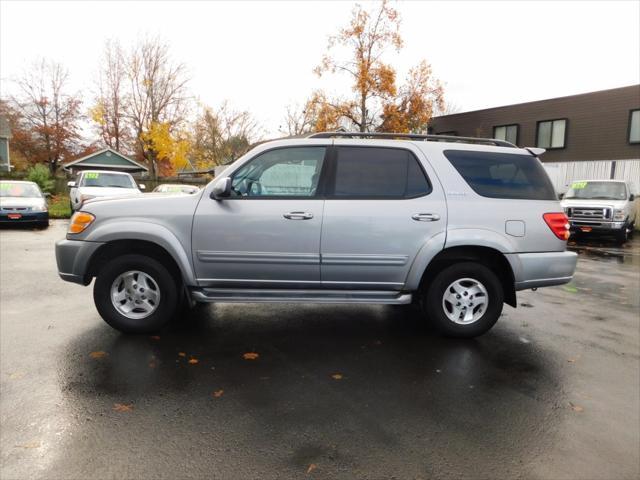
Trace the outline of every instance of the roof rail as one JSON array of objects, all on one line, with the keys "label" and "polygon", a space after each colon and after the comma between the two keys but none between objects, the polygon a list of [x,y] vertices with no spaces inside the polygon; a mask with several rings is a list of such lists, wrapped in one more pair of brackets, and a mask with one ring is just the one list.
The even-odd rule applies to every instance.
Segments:
[{"label": "roof rail", "polygon": [[388,139],[407,139],[429,141],[452,142],[491,145],[504,147],[517,148],[517,146],[509,142],[501,140],[488,138],[465,137],[442,135],[422,134],[400,133],[372,132],[320,132],[308,135],[307,138],[365,138]]}]

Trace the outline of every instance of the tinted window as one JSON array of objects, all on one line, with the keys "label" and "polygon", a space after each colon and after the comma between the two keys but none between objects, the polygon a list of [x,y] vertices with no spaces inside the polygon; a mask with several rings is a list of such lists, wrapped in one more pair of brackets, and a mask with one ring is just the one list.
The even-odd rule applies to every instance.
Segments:
[{"label": "tinted window", "polygon": [[268,151],[260,155],[242,167],[233,175],[232,184],[232,191],[235,196],[252,197],[287,196],[315,196],[325,154],[326,147],[293,147]]},{"label": "tinted window", "polygon": [[557,196],[545,170],[536,157],[531,155],[472,151],[446,150],[444,154],[473,190],[480,195],[493,198],[548,200],[556,200]]},{"label": "tinted window", "polygon": [[421,196],[430,193],[431,187],[415,157],[407,150],[388,148],[339,147],[337,151],[334,195],[338,197],[393,197],[397,198]]}]

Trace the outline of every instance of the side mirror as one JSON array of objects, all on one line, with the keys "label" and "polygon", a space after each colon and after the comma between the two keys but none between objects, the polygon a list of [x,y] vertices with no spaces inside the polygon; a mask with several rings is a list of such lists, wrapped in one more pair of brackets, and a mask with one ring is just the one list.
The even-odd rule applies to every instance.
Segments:
[{"label": "side mirror", "polygon": [[231,184],[232,182],[230,177],[224,177],[217,182],[214,186],[211,194],[211,198],[217,200],[224,198],[229,197],[231,193]]},{"label": "side mirror", "polygon": [[629,201],[633,201],[635,200],[635,196],[634,194],[630,194]]},{"label": "side mirror", "polygon": [[74,181],[70,181],[66,183],[69,188],[72,188],[76,186],[76,182]]},{"label": "side mirror", "polygon": [[143,184],[139,184],[138,186],[140,190],[145,190],[146,188],[147,187]]},{"label": "side mirror", "polygon": [[559,193],[558,196],[559,199],[562,200],[565,194],[563,193]]},{"label": "side mirror", "polygon": [[47,192],[44,192],[44,197],[48,199],[52,196],[51,193]]}]

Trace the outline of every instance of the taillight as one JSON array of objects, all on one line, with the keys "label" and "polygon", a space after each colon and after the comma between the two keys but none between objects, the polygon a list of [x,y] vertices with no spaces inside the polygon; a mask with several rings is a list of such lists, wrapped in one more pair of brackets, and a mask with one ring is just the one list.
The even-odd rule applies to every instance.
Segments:
[{"label": "taillight", "polygon": [[546,213],[542,216],[546,223],[555,235],[560,239],[565,241],[569,239],[570,233],[570,226],[568,217],[563,213],[557,212],[552,213]]}]

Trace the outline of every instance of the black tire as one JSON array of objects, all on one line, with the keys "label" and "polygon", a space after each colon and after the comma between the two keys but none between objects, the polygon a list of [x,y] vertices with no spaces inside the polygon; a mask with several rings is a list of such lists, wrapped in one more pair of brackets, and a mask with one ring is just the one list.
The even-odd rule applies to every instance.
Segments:
[{"label": "black tire", "polygon": [[[102,318],[112,327],[124,333],[152,333],[157,331],[167,324],[174,316],[180,300],[180,286],[166,267],[161,263],[153,258],[138,254],[128,254],[117,257],[106,264],[98,273],[94,286],[93,294],[96,307]],[[160,292],[160,300],[155,310],[146,317],[138,319],[129,318],[118,311],[111,300],[111,287],[118,276],[130,270],[140,271],[150,276],[156,283]]]},{"label": "black tire", "polygon": [[[456,263],[446,268],[436,275],[428,285],[422,299],[422,310],[436,329],[445,336],[461,338],[472,338],[483,334],[493,327],[502,312],[504,297],[503,287],[499,279],[494,272],[482,264],[472,262]],[[472,279],[482,284],[487,292],[488,301],[484,311],[478,319],[472,323],[466,324],[460,324],[456,323],[448,317],[443,304],[443,298],[448,287],[458,280],[467,279]]]},{"label": "black tire", "polygon": [[38,223],[37,228],[40,229],[47,229],[50,225],[48,220],[46,221],[45,221]]},{"label": "black tire", "polygon": [[622,245],[623,244],[627,242],[629,238],[628,226],[626,224],[621,230],[616,232],[615,234],[615,238],[616,242]]}]

